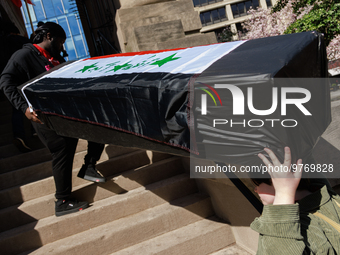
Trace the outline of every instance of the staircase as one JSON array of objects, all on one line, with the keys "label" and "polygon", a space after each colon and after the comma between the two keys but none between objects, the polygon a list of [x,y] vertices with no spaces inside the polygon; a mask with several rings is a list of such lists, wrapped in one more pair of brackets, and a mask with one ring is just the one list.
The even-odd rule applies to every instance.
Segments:
[{"label": "staircase", "polygon": [[11,115],[11,107],[5,99],[1,98],[0,103],[1,129],[0,152],[0,249],[1,255],[18,254],[97,254],[213,254],[217,255],[250,254],[237,246],[230,226],[216,217],[209,197],[199,193],[195,181],[184,171],[181,158],[165,154],[148,152],[136,149],[126,148],[110,145],[106,147],[97,167],[108,181],[102,184],[92,183],[76,177],[86,153],[87,142],[83,140],[79,141],[73,167],[73,186],[74,196],[81,200],[86,200],[92,203],[90,207],[80,212],[59,217],[54,217],[54,185],[51,164],[51,156],[36,137],[29,139],[29,145],[35,150],[21,154],[11,142],[12,138],[10,119]]}]

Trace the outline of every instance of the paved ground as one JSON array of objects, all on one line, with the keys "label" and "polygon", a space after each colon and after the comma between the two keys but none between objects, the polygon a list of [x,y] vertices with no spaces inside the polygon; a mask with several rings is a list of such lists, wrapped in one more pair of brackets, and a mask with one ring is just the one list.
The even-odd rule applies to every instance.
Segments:
[{"label": "paved ground", "polygon": [[340,100],[340,89],[336,90],[338,91],[332,91],[330,92],[331,100],[333,101]]},{"label": "paved ground", "polygon": [[335,171],[330,175],[328,175],[329,180],[334,189],[340,194],[340,147],[340,89],[336,91],[331,91],[330,96],[331,96],[332,122],[319,140],[314,148],[313,153],[315,159],[317,163],[322,164],[333,164]]}]

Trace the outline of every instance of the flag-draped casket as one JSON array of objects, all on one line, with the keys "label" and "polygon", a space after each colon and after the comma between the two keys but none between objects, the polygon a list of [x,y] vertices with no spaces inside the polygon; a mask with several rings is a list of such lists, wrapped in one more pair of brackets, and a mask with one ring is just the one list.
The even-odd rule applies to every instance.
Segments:
[{"label": "flag-draped casket", "polygon": [[[40,115],[46,125],[61,135],[81,138],[102,143],[106,143],[172,153],[179,155],[189,155],[237,164],[258,164],[257,154],[265,147],[270,147],[282,157],[284,146],[288,145],[298,157],[305,157],[309,155],[318,138],[330,123],[330,102],[327,84],[320,82],[314,83],[315,78],[327,76],[327,63],[322,36],[314,32],[301,33],[246,41],[230,42],[189,48],[158,51],[128,53],[92,58],[64,64],[40,76],[21,87],[21,91],[27,100]],[[301,100],[294,103],[294,99]],[[308,78],[314,78],[312,82]]]}]

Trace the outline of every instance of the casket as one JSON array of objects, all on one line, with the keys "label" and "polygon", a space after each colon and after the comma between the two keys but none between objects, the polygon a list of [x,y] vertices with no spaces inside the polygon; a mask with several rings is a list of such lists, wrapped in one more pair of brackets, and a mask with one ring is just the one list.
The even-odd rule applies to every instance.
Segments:
[{"label": "casket", "polygon": [[185,156],[192,156],[223,162],[242,165],[254,165],[262,163],[256,155],[268,146],[282,159],[284,146],[290,146],[294,156],[305,158],[309,156],[316,142],[331,121],[329,87],[326,81],[327,71],[327,60],[322,35],[315,32],[306,32],[246,41],[240,41],[169,50],[127,53],[91,58],[62,64],[21,86],[21,92],[46,125],[62,136],[76,137],[96,142],[151,150]]}]

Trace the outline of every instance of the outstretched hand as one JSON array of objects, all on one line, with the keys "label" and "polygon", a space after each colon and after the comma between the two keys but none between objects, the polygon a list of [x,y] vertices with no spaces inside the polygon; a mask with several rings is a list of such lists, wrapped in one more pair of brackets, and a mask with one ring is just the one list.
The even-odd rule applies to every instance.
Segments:
[{"label": "outstretched hand", "polygon": [[262,153],[258,154],[259,157],[267,167],[269,175],[270,174],[275,191],[275,198],[273,204],[295,204],[295,196],[297,188],[301,179],[302,173],[302,161],[300,158],[296,163],[294,169],[291,164],[291,152],[289,147],[285,147],[285,153],[284,160],[283,164],[279,161],[274,153],[270,149],[266,148],[264,149],[270,157],[271,163]]}]

